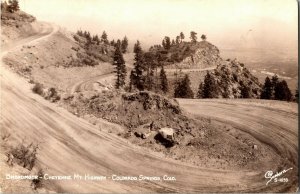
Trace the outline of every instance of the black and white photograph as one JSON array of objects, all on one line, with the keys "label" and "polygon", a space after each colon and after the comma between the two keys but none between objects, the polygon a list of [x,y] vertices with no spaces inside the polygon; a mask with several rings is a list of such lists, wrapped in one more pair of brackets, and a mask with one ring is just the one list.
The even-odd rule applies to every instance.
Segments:
[{"label": "black and white photograph", "polygon": [[1,0],[0,127],[0,193],[144,193],[299,193],[298,150],[299,146],[298,97],[298,1],[294,0]]}]

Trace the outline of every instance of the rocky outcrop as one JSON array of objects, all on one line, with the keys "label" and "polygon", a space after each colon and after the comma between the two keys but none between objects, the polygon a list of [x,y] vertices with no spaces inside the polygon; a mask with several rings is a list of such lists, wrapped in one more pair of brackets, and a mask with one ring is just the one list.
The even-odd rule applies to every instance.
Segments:
[{"label": "rocky outcrop", "polygon": [[227,60],[221,64],[217,66],[217,67],[211,74],[216,83],[216,97],[223,98],[259,98],[260,96],[262,86],[258,79],[254,76],[251,73],[244,65],[244,64],[239,62],[235,60]]},{"label": "rocky outcrop", "polygon": [[222,61],[222,59],[220,56],[220,52],[218,48],[212,44],[206,41],[202,41],[197,43],[195,52],[190,54],[188,57],[184,58],[182,62],[178,63],[177,65],[182,68],[201,68],[201,69],[215,66],[219,65]]}]

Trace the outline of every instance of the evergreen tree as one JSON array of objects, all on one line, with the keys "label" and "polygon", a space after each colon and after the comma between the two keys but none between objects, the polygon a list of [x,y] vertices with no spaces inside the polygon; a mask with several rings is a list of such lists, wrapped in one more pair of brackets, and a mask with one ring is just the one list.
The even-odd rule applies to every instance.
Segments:
[{"label": "evergreen tree", "polygon": [[121,46],[121,41],[122,40],[118,39],[115,45],[116,49],[118,46],[122,51]]},{"label": "evergreen tree", "polygon": [[106,32],[104,30],[101,37],[101,42],[105,42],[103,43],[108,44],[109,43],[108,38],[108,36]]},{"label": "evergreen tree", "polygon": [[155,85],[154,82],[155,81],[154,74],[154,70],[156,66],[156,62],[154,53],[150,52],[146,52],[148,53],[144,53],[143,57],[144,63],[144,69],[146,72],[146,76],[144,76],[145,81],[144,88],[150,91],[151,90],[152,90]]},{"label": "evergreen tree", "polygon": [[262,92],[261,95],[261,99],[271,99],[272,97],[273,90],[273,86],[271,81],[269,77],[266,77],[265,82],[263,86]]},{"label": "evergreen tree", "polygon": [[183,40],[185,37],[182,31],[180,34],[180,37],[182,43],[183,41]]},{"label": "evergreen tree", "polygon": [[128,40],[126,36],[125,36],[121,43],[122,53],[126,53],[127,51],[128,44]]},{"label": "evergreen tree", "polygon": [[165,37],[163,42],[164,46],[163,44],[164,49],[169,50],[171,46],[171,42],[170,37],[166,36]]},{"label": "evergreen tree", "polygon": [[250,88],[248,87],[243,83],[240,84],[241,98],[250,98]]},{"label": "evergreen tree", "polygon": [[166,48],[166,43],[164,38],[162,41],[162,47],[165,48]]},{"label": "evergreen tree", "polygon": [[77,33],[77,35],[82,36],[84,35],[82,31],[83,30],[78,30]]},{"label": "evergreen tree", "polygon": [[142,50],[141,45],[139,41],[137,41],[137,42],[134,46],[134,50],[133,51],[135,54],[140,53],[142,53]]},{"label": "evergreen tree", "polygon": [[13,13],[20,10],[19,4],[18,0],[9,0],[8,2],[9,4],[7,8],[9,12],[10,11],[12,13]]},{"label": "evergreen tree", "polygon": [[144,78],[144,83],[143,88],[149,91],[153,90],[154,86],[155,86],[154,83],[154,78],[155,80],[154,75],[154,71],[153,69],[149,69],[149,71],[147,71],[147,75],[145,76],[144,76],[143,80]]},{"label": "evergreen tree", "polygon": [[274,89],[275,99],[276,100],[282,100],[291,101],[292,97],[292,94],[288,86],[286,81],[284,80],[282,81],[277,83]]},{"label": "evergreen tree", "polygon": [[116,80],[115,86],[118,90],[121,86],[122,88],[125,84],[126,74],[126,68],[124,59],[122,53],[120,49],[120,47],[116,47],[116,49],[114,55],[114,60],[113,65],[114,65],[116,70],[115,71],[117,79]]},{"label": "evergreen tree", "polygon": [[193,31],[192,32],[191,30],[190,35],[191,42],[195,42],[193,43],[197,42],[197,33]]},{"label": "evergreen tree", "polygon": [[168,91],[168,82],[167,78],[166,73],[163,66],[162,67],[160,72],[160,76],[161,90],[165,93],[169,92]]},{"label": "evergreen tree", "polygon": [[176,36],[176,44],[179,44],[180,42],[180,36]]},{"label": "evergreen tree", "polygon": [[116,45],[114,38],[111,42],[110,40],[110,45],[115,47],[115,43]]},{"label": "evergreen tree", "polygon": [[207,73],[204,80],[203,92],[202,94],[203,98],[214,98],[218,97],[218,92],[217,94],[216,88],[218,88],[215,80],[212,75],[208,72]]},{"label": "evergreen tree", "polygon": [[131,72],[130,79],[130,81],[131,87],[135,87],[139,90],[144,90],[144,79],[143,75],[144,67],[143,54],[141,46],[139,41],[137,41],[137,42],[134,46],[135,59],[134,68]]},{"label": "evergreen tree", "polygon": [[197,96],[197,98],[201,99],[202,97],[203,99],[203,93],[204,87],[203,82],[200,82],[198,89]]},{"label": "evergreen tree", "polygon": [[99,37],[97,36],[99,35],[95,35],[95,37],[94,35],[92,40],[96,42],[97,45],[99,45],[100,41]]},{"label": "evergreen tree", "polygon": [[88,34],[88,32],[86,31],[84,31],[83,36],[86,38]]},{"label": "evergreen tree", "polygon": [[201,37],[202,41],[205,41],[207,39],[206,35],[202,34]]},{"label": "evergreen tree", "polygon": [[186,74],[184,78],[178,83],[175,89],[175,93],[174,94],[175,98],[193,98],[194,96],[193,92],[190,86],[190,80],[188,75]]},{"label": "evergreen tree", "polygon": [[88,48],[91,44],[92,42],[92,38],[90,34],[90,32],[86,32],[85,37],[87,41],[85,46]]},{"label": "evergreen tree", "polygon": [[275,88],[279,81],[279,79],[277,75],[275,73],[274,77],[273,75],[271,79],[272,87],[272,95],[271,99],[275,99]]},{"label": "evergreen tree", "polygon": [[174,46],[176,44],[173,38],[172,41],[171,45]]}]

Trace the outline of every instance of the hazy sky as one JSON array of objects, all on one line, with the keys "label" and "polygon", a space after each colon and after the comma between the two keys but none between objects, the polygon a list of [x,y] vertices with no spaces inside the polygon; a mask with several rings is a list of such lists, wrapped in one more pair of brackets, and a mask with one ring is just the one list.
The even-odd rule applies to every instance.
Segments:
[{"label": "hazy sky", "polygon": [[197,31],[199,37],[203,34],[207,35],[209,41],[221,47],[234,47],[279,48],[284,47],[297,48],[297,31],[298,29],[297,0],[20,0],[21,9],[37,17],[38,20],[49,21],[68,28],[72,31],[79,29],[88,30],[94,33],[101,34],[104,29],[107,32],[110,39],[115,38],[121,38],[126,35],[132,41],[139,39],[145,45],[161,43],[162,38],[167,35],[174,39],[182,30],[188,40],[190,30]]}]

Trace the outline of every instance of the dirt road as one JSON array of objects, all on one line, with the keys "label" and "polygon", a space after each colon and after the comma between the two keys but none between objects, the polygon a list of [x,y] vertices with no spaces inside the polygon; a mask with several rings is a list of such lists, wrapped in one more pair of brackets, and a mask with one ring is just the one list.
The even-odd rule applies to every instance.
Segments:
[{"label": "dirt road", "polygon": [[[273,184],[266,186],[265,173],[258,170],[253,172],[249,171],[231,171],[199,168],[165,158],[159,154],[136,146],[117,136],[103,132],[86,121],[47,101],[32,92],[30,86],[26,80],[11,72],[1,62],[1,127],[20,140],[24,138],[28,141],[40,142],[41,146],[38,157],[39,163],[48,175],[68,175],[79,174],[100,175],[107,176],[107,181],[74,180],[70,181],[48,181],[45,186],[52,190],[63,192],[140,192],[232,192],[283,191],[294,189],[294,179],[287,184]],[[295,154],[297,149],[296,142],[297,133],[294,124],[290,124],[291,128],[279,137],[283,138],[286,134],[288,142],[282,140],[280,145],[276,143],[280,134],[279,129],[283,126],[268,122],[259,122],[264,125],[269,124],[278,128],[273,131],[262,130],[257,135],[261,135],[262,140],[269,135],[268,139],[277,146],[280,152],[288,151],[286,155],[295,160]],[[18,46],[29,44],[36,44],[40,41],[47,41],[47,37],[54,33],[57,28],[48,25],[46,30],[32,37],[17,43],[1,53],[1,58],[7,51],[11,52]],[[166,175],[175,177],[177,181],[115,181],[111,179],[112,175],[133,176],[162,176]],[[242,129],[254,133],[252,126],[256,127],[256,121],[249,116],[240,117],[252,125]],[[295,122],[296,115],[285,116],[282,112],[279,122],[290,123]],[[189,101],[179,101],[186,107],[190,107]],[[215,114],[222,116],[223,109],[219,106],[220,113]],[[116,125],[110,125],[106,123],[104,127],[113,127]],[[235,112],[237,119],[242,115]],[[284,118],[291,119],[284,122]],[[226,111],[231,113],[232,108]],[[200,113],[201,109],[194,113]],[[233,118],[228,122],[234,122]],[[1,177],[5,176],[1,171]]]}]

